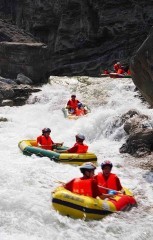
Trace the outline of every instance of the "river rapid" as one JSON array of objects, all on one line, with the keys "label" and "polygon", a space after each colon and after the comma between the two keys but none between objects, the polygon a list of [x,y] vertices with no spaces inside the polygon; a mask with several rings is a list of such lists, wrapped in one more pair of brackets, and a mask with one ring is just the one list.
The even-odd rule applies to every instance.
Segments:
[{"label": "river rapid", "polygon": [[[0,132],[1,136],[0,155],[0,240],[61,240],[65,239],[70,240],[114,240],[118,239],[123,240],[151,240],[153,235],[153,174],[146,170],[140,168],[133,163],[140,160],[135,159],[127,154],[120,154],[119,149],[125,141],[127,137],[123,129],[121,122],[121,116],[131,109],[135,109],[141,113],[149,116],[152,123],[153,119],[153,112],[146,103],[143,103],[134,90],[135,87],[131,79],[90,78],[86,77],[50,77],[50,83],[46,84],[41,87],[41,92],[35,93],[29,98],[26,105],[18,107],[5,107],[1,108],[0,117],[6,117],[9,122],[0,122]],[[100,172],[100,163],[105,160],[111,160],[114,166],[112,171],[120,177],[122,184],[132,190],[138,202],[138,207],[132,209],[128,212],[117,212],[98,221],[94,221],[75,220],[68,217],[62,216],[53,209],[51,205],[51,192],[59,185],[56,180],[66,182],[75,177],[81,176],[78,166],[58,163],[51,161],[47,157],[41,158],[33,155],[32,157],[24,156],[18,147],[18,142],[24,139],[34,139],[39,135],[44,127],[48,127],[52,130],[51,135],[54,142],[64,142],[64,145],[70,147],[74,144],[76,133],[83,133],[86,137],[86,143],[89,147],[89,150],[97,155],[98,159],[98,166],[95,173]],[[88,115],[77,120],[71,120],[65,119],[61,110],[66,104],[72,93],[76,94],[78,99],[89,106],[92,111]]]}]

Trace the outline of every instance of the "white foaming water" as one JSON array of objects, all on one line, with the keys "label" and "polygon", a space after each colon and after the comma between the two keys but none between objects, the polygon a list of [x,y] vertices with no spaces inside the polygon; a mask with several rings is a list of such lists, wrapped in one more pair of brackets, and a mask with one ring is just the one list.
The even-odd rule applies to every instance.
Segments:
[{"label": "white foaming water", "polygon": [[[153,115],[152,110],[137,97],[135,97],[134,86],[130,79],[91,78],[83,77],[75,77],[71,78],[63,77],[50,77],[50,84],[44,85],[41,92],[33,94],[28,101],[27,105],[20,107],[5,107],[1,108],[1,116],[6,117],[9,121],[0,123],[1,144],[0,145],[0,186],[1,184],[0,193],[0,240],[45,240],[78,239],[82,240],[89,239],[100,239],[147,240],[152,239],[153,232],[152,227],[153,199],[152,201],[153,176],[152,174],[137,167],[130,166],[130,158],[133,162],[133,158],[126,154],[122,155],[119,153],[119,149],[125,140],[126,136],[120,121],[122,115],[131,109],[135,109],[149,116],[152,124]],[[109,159],[114,163],[113,172],[119,176],[123,185],[129,188],[133,191],[138,202],[138,207],[128,212],[117,212],[98,221],[91,221],[75,220],[58,214],[51,206],[51,192],[59,185],[55,181],[55,179],[66,182],[75,177],[82,176],[77,166],[56,163],[46,158],[41,158],[34,156],[28,157],[23,155],[18,146],[19,141],[25,139],[35,139],[41,132],[43,127],[50,127],[52,130],[51,136],[55,142],[59,142],[64,141],[64,145],[71,147],[74,143],[76,133],[83,133],[86,137],[86,142],[89,146],[89,150],[95,152],[98,157],[98,166],[95,173],[100,172],[100,163],[104,160]],[[64,118],[61,108],[64,106],[72,93],[76,93],[79,100],[88,105],[91,109],[91,113],[84,117],[77,120],[69,120]]]}]

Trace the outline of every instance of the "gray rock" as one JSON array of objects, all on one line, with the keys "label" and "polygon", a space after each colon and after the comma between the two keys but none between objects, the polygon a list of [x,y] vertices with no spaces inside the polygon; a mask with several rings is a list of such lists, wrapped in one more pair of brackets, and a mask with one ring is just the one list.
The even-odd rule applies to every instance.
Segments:
[{"label": "gray rock", "polygon": [[145,130],[138,132],[135,133],[130,135],[125,144],[124,143],[120,149],[120,153],[128,153],[134,156],[135,157],[143,157],[147,155],[151,154],[151,153],[153,149],[153,130],[145,129]]},{"label": "gray rock", "polygon": [[17,76],[16,82],[19,84],[27,84],[32,85],[33,84],[32,80],[24,75],[25,74],[19,73]]},{"label": "gray rock", "polygon": [[0,77],[0,82],[6,83],[9,84],[15,84],[17,83],[13,80]]},{"label": "gray rock", "polygon": [[0,117],[0,122],[7,122],[8,120],[8,119],[4,117]]},{"label": "gray rock", "polygon": [[36,88],[35,88],[28,85],[20,84],[21,85],[13,84],[13,85],[1,82],[0,83],[0,106],[7,106],[5,105],[12,106],[20,106],[26,103],[27,100],[32,92],[37,92],[41,90]]},{"label": "gray rock", "polygon": [[131,60],[131,64],[130,68],[131,68],[132,77],[133,81],[141,93],[143,97],[147,100],[150,105],[153,106],[153,43],[153,28],[152,26],[150,33],[147,38],[143,43]]},{"label": "gray rock", "polygon": [[[14,78],[17,74],[21,72],[30,78],[35,83],[46,82],[49,75],[81,75],[98,76],[102,69],[107,68],[111,68],[113,63],[118,60],[127,65],[131,57],[146,38],[153,21],[152,8],[152,0],[148,0],[146,5],[144,0],[135,1],[131,0],[127,1],[121,1],[114,4],[114,0],[90,0],[86,1],[78,0],[65,1],[61,0],[56,1],[52,0],[47,0],[43,1],[37,0],[14,1],[8,0],[6,1],[1,1],[1,9],[0,14],[1,18],[14,23],[15,25],[10,25],[5,22],[0,23],[1,30],[0,41],[4,43],[0,47],[0,59],[5,60],[1,62],[1,70],[2,76]],[[31,46],[24,43],[31,43]],[[8,41],[10,45],[6,44]],[[47,44],[40,44],[39,42]]]},{"label": "gray rock", "polygon": [[153,151],[153,129],[149,119],[148,116],[141,114],[137,111],[133,110],[130,110],[130,111],[123,115],[122,117],[124,124],[124,129],[129,136],[126,141],[126,143],[122,145],[120,149],[119,148],[120,153],[128,153],[136,157],[140,157],[145,156],[149,154]]},{"label": "gray rock", "polygon": [[8,99],[9,100],[2,100],[1,106],[8,106],[12,107],[13,105],[13,101]]}]

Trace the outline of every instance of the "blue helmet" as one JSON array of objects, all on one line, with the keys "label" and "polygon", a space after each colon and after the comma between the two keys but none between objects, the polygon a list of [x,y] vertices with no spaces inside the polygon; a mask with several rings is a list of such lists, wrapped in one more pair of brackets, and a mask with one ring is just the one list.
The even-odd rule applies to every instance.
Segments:
[{"label": "blue helmet", "polygon": [[107,160],[101,163],[101,167],[103,170],[105,166],[110,166],[111,169],[113,167],[113,163],[112,165],[111,161]]},{"label": "blue helmet", "polygon": [[79,104],[76,106],[81,107],[83,106],[82,103],[77,103]]}]

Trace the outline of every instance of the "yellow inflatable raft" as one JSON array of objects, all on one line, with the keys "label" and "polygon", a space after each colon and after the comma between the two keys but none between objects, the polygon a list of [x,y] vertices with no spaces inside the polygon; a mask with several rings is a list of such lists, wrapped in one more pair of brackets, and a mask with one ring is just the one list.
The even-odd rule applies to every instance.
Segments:
[{"label": "yellow inflatable raft", "polygon": [[66,107],[64,108],[62,108],[63,114],[64,112],[64,117],[68,119],[72,119],[75,120],[79,118],[87,116],[87,114],[91,112],[90,108],[87,106],[83,104],[84,107],[86,111],[86,114],[82,115],[83,116],[78,116],[75,114],[71,114]]},{"label": "yellow inflatable raft", "polygon": [[[21,140],[18,145],[21,150],[25,156],[26,155],[30,156],[33,154],[34,154],[40,157],[47,157],[57,162],[63,163],[67,163],[72,164],[81,165],[86,162],[91,162],[96,163],[97,159],[96,155],[95,154],[90,152],[84,153],[57,153],[57,152],[44,149],[38,147],[36,140]],[[62,150],[66,149],[68,148],[63,146],[61,147],[57,147],[57,149]]]},{"label": "yellow inflatable raft", "polygon": [[53,208],[59,212],[60,214],[68,216],[73,218],[77,218],[86,220],[91,219],[100,219],[112,213],[117,211],[121,211],[130,210],[132,206],[136,206],[136,201],[133,196],[131,192],[127,189],[125,189],[126,193],[126,195],[121,194],[113,196],[112,198],[103,200],[99,198],[94,198],[77,194],[75,194],[67,190],[63,187],[58,187],[52,194],[52,204]]}]

